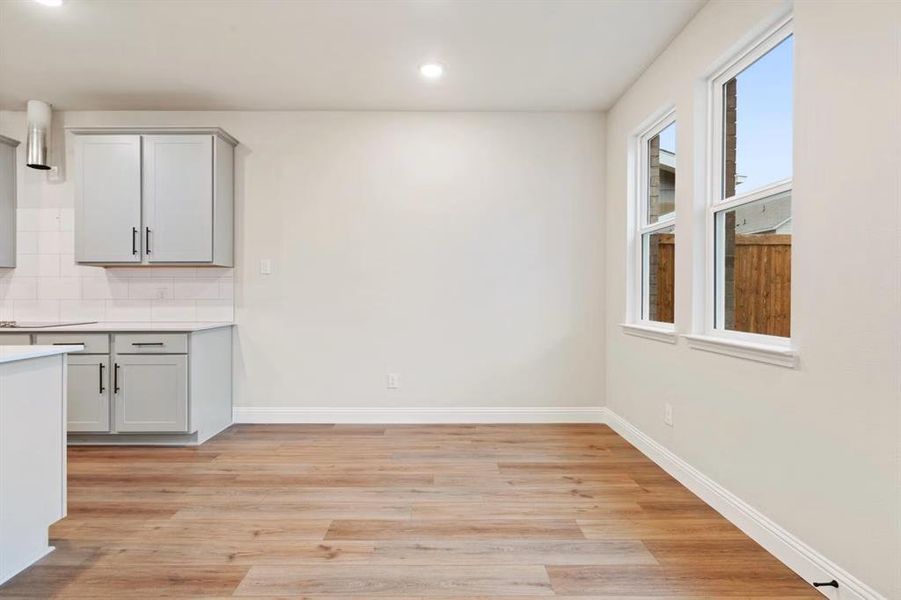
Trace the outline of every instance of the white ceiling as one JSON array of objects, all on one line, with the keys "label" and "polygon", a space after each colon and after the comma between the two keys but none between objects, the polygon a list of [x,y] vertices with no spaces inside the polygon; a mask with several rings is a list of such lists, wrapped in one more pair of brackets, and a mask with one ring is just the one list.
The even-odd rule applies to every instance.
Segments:
[{"label": "white ceiling", "polygon": [[[700,8],[703,0],[69,0],[60,8],[49,8],[31,0],[0,0],[0,108],[22,109],[27,98],[42,99],[61,109],[231,109],[592,110],[608,108]],[[418,75],[418,64],[434,60],[446,64],[446,76],[438,83],[427,83]]]}]

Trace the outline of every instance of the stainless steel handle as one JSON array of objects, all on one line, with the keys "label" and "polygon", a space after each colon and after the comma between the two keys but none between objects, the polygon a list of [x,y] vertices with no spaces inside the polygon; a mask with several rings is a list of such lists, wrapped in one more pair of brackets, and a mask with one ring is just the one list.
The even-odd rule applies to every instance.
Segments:
[{"label": "stainless steel handle", "polygon": [[146,342],[140,343],[136,342],[131,344],[134,346],[140,347],[145,346],[160,346],[158,347],[164,346],[164,342]]}]

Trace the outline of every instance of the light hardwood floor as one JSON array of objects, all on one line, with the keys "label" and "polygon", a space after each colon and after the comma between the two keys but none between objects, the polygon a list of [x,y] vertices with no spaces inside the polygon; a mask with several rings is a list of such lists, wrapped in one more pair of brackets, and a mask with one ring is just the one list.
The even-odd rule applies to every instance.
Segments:
[{"label": "light hardwood floor", "polygon": [[197,449],[76,447],[69,450],[69,517],[51,529],[56,552],[0,589],[0,598],[282,597],[303,598],[507,599],[534,596],[582,598],[822,598],[812,588],[604,425],[394,426],[245,425],[233,427]]}]

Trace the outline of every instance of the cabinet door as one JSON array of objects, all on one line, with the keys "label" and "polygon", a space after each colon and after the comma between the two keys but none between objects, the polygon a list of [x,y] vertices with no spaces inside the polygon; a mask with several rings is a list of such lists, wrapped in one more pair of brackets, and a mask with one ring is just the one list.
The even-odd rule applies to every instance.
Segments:
[{"label": "cabinet door", "polygon": [[68,409],[67,422],[69,432],[108,432],[110,428],[110,418],[109,359],[108,355],[71,355],[67,356],[68,374]]},{"label": "cabinet door", "polygon": [[181,263],[212,262],[213,246],[213,135],[144,135],[144,239],[146,256],[149,262]]},{"label": "cabinet door", "polygon": [[77,262],[118,263],[136,263],[141,261],[140,244],[141,212],[141,140],[139,135],[96,135],[76,135],[75,175],[76,179],[75,243],[75,258]]},{"label": "cabinet door", "polygon": [[187,384],[187,355],[117,355],[114,363],[115,423],[117,432],[186,432],[188,391]]},{"label": "cabinet door", "polygon": [[16,266],[16,151],[16,147],[0,140],[0,267],[11,268]]}]

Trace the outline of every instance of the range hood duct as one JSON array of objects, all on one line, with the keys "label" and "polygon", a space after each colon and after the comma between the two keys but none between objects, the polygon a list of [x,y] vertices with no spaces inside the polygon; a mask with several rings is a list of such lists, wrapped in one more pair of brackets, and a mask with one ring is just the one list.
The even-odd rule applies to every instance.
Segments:
[{"label": "range hood duct", "polygon": [[51,116],[52,112],[50,104],[37,100],[28,100],[27,105],[26,161],[26,166],[40,170],[50,170],[49,153]]}]

